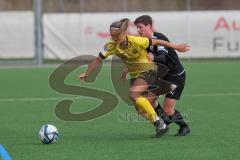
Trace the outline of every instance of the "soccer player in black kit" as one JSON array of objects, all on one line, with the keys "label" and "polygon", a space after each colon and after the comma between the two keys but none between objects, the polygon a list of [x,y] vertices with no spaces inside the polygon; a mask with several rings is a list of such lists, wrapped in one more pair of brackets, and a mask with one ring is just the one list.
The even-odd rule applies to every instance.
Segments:
[{"label": "soccer player in black kit", "polygon": [[[157,95],[155,95],[154,104],[153,105],[157,114],[163,118],[166,124],[170,125],[173,121],[180,127],[178,132],[175,136],[184,136],[190,133],[190,129],[187,123],[183,119],[182,115],[179,111],[175,109],[176,102],[179,100],[183,90],[184,89],[186,73],[181,63],[175,50],[170,48],[158,45],[159,46],[150,46],[147,50],[155,63],[158,64],[162,64],[168,67],[169,70],[167,74],[160,78],[176,85],[178,87],[174,91],[166,94],[165,95],[163,103],[163,108],[157,101]],[[162,33],[154,32],[152,28],[152,18],[147,15],[143,15],[135,19],[134,24],[136,25],[138,33],[143,37],[148,37],[148,38],[164,40],[169,42],[168,38],[164,35]],[[158,70],[161,71],[161,65]]]}]

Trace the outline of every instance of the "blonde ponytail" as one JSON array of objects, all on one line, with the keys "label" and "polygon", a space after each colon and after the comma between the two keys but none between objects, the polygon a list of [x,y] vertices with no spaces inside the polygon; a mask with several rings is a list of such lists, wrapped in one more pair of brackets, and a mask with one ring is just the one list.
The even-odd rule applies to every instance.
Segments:
[{"label": "blonde ponytail", "polygon": [[113,36],[117,36],[125,32],[126,32],[126,31],[128,27],[129,19],[125,18],[123,19],[122,19],[118,21],[113,22],[110,26],[110,34]]}]

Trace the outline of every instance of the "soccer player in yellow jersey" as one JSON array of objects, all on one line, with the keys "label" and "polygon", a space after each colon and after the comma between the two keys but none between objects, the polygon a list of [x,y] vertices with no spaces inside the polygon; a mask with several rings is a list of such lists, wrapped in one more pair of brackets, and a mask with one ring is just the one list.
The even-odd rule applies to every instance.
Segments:
[{"label": "soccer player in yellow jersey", "polygon": [[189,50],[189,46],[185,44],[181,44],[177,45],[166,41],[146,38],[126,35],[129,19],[125,18],[114,22],[110,25],[110,29],[109,29],[112,40],[106,43],[104,47],[104,50],[100,52],[98,57],[94,61],[88,65],[88,68],[86,72],[79,75],[79,79],[84,80],[97,68],[102,61],[109,56],[114,55],[120,57],[127,67],[131,77],[131,86],[129,92],[129,97],[134,103],[138,111],[143,115],[151,122],[153,123],[156,129],[156,137],[160,137],[167,132],[168,128],[161,118],[158,117],[150,102],[143,96],[144,92],[148,91],[149,85],[154,83],[157,79],[157,67],[148,57],[146,49],[151,45],[162,45],[168,47],[173,48],[181,52],[185,52]]}]

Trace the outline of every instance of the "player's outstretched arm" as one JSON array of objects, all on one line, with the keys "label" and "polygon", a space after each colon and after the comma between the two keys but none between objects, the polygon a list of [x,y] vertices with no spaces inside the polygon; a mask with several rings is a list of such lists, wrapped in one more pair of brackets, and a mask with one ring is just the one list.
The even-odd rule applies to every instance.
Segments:
[{"label": "player's outstretched arm", "polygon": [[102,63],[102,59],[99,57],[97,57],[89,64],[86,72],[79,75],[78,79],[80,80],[84,80],[90,75],[91,75],[94,70]]},{"label": "player's outstretched arm", "polygon": [[160,45],[171,48],[175,49],[180,52],[186,52],[190,50],[190,46],[186,44],[176,44],[162,40],[156,39],[152,39],[152,45]]}]

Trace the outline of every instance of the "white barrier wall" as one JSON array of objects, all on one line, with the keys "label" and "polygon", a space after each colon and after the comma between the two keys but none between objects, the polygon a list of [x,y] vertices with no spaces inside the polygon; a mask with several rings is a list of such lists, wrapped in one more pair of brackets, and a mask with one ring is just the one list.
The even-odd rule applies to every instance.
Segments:
[{"label": "white barrier wall", "polygon": [[[43,22],[44,24],[44,34],[45,56],[47,58],[56,58],[67,59],[84,54],[97,55],[109,37],[108,30],[110,24],[115,20],[126,17],[133,21],[137,17],[144,14],[147,14],[153,17],[155,30],[164,34],[173,42],[181,43],[182,42],[188,43],[191,47],[191,51],[186,54],[180,54],[181,57],[191,58],[214,57],[240,57],[240,11],[195,11],[191,12],[153,12],[119,13],[86,13],[82,14],[78,13],[64,14],[44,14]],[[31,28],[19,30],[20,23],[24,20],[12,17],[11,20],[14,21],[14,25],[9,25],[6,27],[0,20],[0,34],[1,32],[0,40],[1,44],[0,51],[0,57],[6,57],[15,54],[15,55],[28,56],[33,52],[32,43],[33,45],[33,29]],[[13,36],[14,41],[8,39],[9,36],[6,31],[11,27],[17,37]],[[15,42],[22,36],[26,38],[21,38],[20,47],[12,47],[11,41]],[[134,25],[129,26],[129,32],[132,34],[137,34]],[[31,15],[26,16],[27,21],[29,23]],[[8,53],[6,46],[10,47]],[[5,21],[9,20],[7,15]]]},{"label": "white barrier wall", "polygon": [[0,12],[0,58],[18,58],[20,57],[25,58],[29,58],[34,56],[34,31],[33,26],[34,28],[33,21],[34,21],[32,12]]}]

